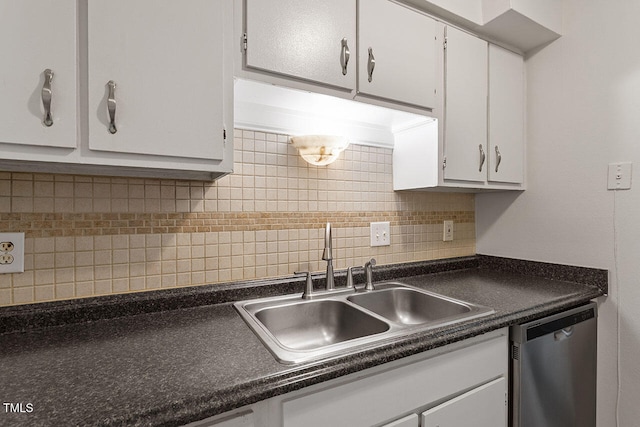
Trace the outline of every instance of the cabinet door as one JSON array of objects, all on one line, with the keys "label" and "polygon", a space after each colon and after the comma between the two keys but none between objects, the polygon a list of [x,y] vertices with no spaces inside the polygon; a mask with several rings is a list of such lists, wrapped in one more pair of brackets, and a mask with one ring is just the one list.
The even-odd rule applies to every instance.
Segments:
[{"label": "cabinet door", "polygon": [[505,427],[507,422],[506,405],[506,379],[502,377],[489,383],[474,389],[464,394],[435,407],[421,414],[421,427],[458,427],[463,426],[486,427]]},{"label": "cabinet door", "polygon": [[[91,0],[88,4],[88,45],[89,149],[111,152],[218,160],[223,158],[223,110],[224,96],[223,39],[225,22],[223,1],[193,0],[186,2],[178,0]],[[114,96],[116,107],[115,119],[116,133],[109,132],[109,81],[115,82]]]},{"label": "cabinet door", "polygon": [[516,54],[494,45],[489,45],[489,149],[488,180],[492,181],[512,183],[523,183],[524,144],[524,66],[522,56]]},{"label": "cabinet door", "polygon": [[[73,148],[77,146],[76,108],[77,100],[76,52],[77,38],[77,13],[75,0],[42,0],[38,1],[0,0],[0,55],[3,64],[0,68],[0,143]],[[50,85],[51,91],[51,115],[52,123],[49,127],[44,124],[44,109],[42,99],[42,90],[45,83],[45,72],[48,68],[53,74]]]},{"label": "cabinet door", "polygon": [[433,108],[435,103],[436,40],[436,25],[433,19],[387,0],[360,0],[358,6],[358,92],[365,94],[427,108]]},{"label": "cabinet door", "polygon": [[486,182],[487,176],[487,80],[487,42],[452,27],[446,27],[445,71],[444,154],[447,162],[444,172],[444,180],[454,180]]},{"label": "cabinet door", "polygon": [[[246,0],[246,29],[247,37],[246,66],[311,81],[348,89],[355,89],[356,19],[356,0]],[[350,57],[347,62],[345,56],[348,51]],[[346,61],[346,69],[342,73]]]}]

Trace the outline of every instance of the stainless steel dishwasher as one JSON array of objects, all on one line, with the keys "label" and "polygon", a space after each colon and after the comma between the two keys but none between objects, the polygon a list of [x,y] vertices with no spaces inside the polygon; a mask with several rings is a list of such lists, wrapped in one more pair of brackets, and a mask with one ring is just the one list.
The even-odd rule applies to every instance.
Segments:
[{"label": "stainless steel dishwasher", "polygon": [[516,427],[596,427],[596,355],[597,333],[597,306],[594,302],[551,316],[524,324],[511,327],[511,394],[512,398],[511,413],[511,426]]}]

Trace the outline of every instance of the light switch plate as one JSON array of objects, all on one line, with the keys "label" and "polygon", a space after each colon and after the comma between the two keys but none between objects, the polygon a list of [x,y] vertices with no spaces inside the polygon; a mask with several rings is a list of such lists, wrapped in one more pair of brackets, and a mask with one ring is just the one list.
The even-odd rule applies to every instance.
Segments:
[{"label": "light switch plate", "polygon": [[390,222],[374,222],[370,224],[370,247],[381,246],[390,246]]},{"label": "light switch plate", "polygon": [[9,273],[19,273],[24,272],[24,233],[0,233],[0,274]]},{"label": "light switch plate", "polygon": [[453,221],[451,220],[445,220],[444,222],[443,235],[443,241],[453,241]]},{"label": "light switch plate", "polygon": [[632,168],[632,163],[628,162],[623,162],[619,163],[613,163],[609,164],[608,169],[608,179],[607,190],[625,190],[631,188]]}]

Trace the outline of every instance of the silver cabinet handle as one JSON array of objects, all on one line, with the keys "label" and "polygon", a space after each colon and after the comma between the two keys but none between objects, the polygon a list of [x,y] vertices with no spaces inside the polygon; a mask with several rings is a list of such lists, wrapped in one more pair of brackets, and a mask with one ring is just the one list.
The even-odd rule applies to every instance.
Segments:
[{"label": "silver cabinet handle", "polygon": [[115,122],[116,108],[115,92],[116,84],[112,80],[108,82],[108,98],[107,103],[109,118],[109,122],[108,131],[112,134],[116,134],[117,130]]},{"label": "silver cabinet handle", "polygon": [[347,68],[350,56],[350,51],[348,45],[347,39],[343,38],[341,42],[342,47],[341,48],[341,54],[340,58],[342,69],[342,73],[343,75],[347,75]]},{"label": "silver cabinet handle", "polygon": [[497,145],[495,146],[496,158],[496,162],[495,171],[497,174],[499,166],[501,162],[501,154]]},{"label": "silver cabinet handle", "polygon": [[53,125],[53,121],[51,112],[51,108],[52,92],[51,85],[54,74],[51,69],[44,69],[44,83],[41,92],[42,101],[44,109],[44,115],[43,122],[45,126],[49,127]]},{"label": "silver cabinet handle", "polygon": [[371,47],[369,47],[368,50],[368,64],[367,68],[368,72],[368,81],[372,83],[373,70],[374,72],[375,64],[375,58]]},{"label": "silver cabinet handle", "polygon": [[479,172],[482,172],[482,169],[486,159],[486,157],[482,144],[479,145],[480,161],[479,168]]}]

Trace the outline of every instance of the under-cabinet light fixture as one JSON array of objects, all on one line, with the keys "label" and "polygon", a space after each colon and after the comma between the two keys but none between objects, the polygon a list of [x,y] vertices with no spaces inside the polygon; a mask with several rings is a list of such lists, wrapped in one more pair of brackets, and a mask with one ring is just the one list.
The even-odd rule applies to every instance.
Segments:
[{"label": "under-cabinet light fixture", "polygon": [[349,141],[344,137],[327,135],[302,135],[300,136],[294,136],[290,137],[290,143],[296,148],[303,159],[310,164],[318,166],[323,166],[331,164],[339,157],[340,153],[346,149],[349,145]]}]

